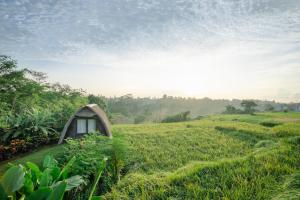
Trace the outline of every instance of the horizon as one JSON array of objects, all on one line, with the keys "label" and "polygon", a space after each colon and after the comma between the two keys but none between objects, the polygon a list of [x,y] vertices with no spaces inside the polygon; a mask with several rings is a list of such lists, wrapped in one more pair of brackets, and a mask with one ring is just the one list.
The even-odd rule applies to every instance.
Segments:
[{"label": "horizon", "polygon": [[107,96],[120,96],[126,94],[133,94],[140,97],[161,97],[165,94],[182,97],[221,99],[252,99],[273,101],[285,103],[300,101],[300,1],[294,0],[279,1],[269,0],[240,0],[236,1],[214,0],[192,1],[188,0],[176,1],[157,0],[149,2],[145,0],[113,1],[102,1],[88,0],[84,2],[76,1],[46,1],[36,2],[24,0],[13,0],[11,1],[0,1],[0,35],[0,54],[8,55],[17,60],[20,66],[47,73],[50,81],[69,85],[73,88],[81,88],[89,93]]}]

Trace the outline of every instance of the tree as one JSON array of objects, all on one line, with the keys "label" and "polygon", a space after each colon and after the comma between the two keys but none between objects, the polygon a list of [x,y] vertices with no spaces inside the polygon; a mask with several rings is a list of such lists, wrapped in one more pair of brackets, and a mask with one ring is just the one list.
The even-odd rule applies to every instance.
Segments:
[{"label": "tree", "polygon": [[111,119],[111,115],[109,111],[106,103],[104,97],[100,96],[96,96],[96,95],[91,94],[89,95],[88,96],[88,103],[91,104],[96,104],[101,108],[107,113],[109,119]]},{"label": "tree", "polygon": [[235,107],[231,105],[227,105],[226,108],[226,110],[222,113],[227,114],[237,114],[239,110],[235,108]]},{"label": "tree", "polygon": [[139,115],[134,119],[134,123],[137,124],[139,124],[144,122],[146,118],[144,115]]},{"label": "tree", "polygon": [[37,102],[37,98],[45,88],[47,86],[38,81],[43,81],[44,77],[43,73],[36,72],[26,69],[22,69],[18,70],[16,61],[7,56],[0,56],[0,102],[7,105],[6,109],[12,112],[12,113],[16,113],[22,110],[30,105],[32,105]]},{"label": "tree", "polygon": [[241,103],[241,105],[244,109],[244,113],[249,114],[253,114],[255,111],[254,107],[258,106],[257,105],[254,101],[250,100],[243,100]]},{"label": "tree", "polygon": [[275,108],[270,104],[268,103],[269,104],[265,104],[265,111],[270,111],[270,112],[274,111]]}]

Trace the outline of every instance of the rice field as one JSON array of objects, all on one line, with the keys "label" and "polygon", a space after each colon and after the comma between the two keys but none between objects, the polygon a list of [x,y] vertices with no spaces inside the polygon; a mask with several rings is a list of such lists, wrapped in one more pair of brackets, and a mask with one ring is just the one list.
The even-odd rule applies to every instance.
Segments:
[{"label": "rice field", "polygon": [[253,115],[217,115],[209,116],[201,120],[181,123],[133,125],[117,125],[112,128],[116,138],[122,136],[128,145],[126,165],[123,176],[119,184],[114,187],[112,191],[104,196],[105,199],[250,199],[300,199],[300,121],[300,113],[261,113]]}]

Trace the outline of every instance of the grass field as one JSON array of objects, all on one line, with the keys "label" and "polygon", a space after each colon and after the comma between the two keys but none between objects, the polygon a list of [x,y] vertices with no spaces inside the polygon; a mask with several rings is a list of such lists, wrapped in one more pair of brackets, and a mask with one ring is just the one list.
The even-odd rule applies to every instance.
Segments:
[{"label": "grass field", "polygon": [[[200,120],[181,123],[131,125],[113,125],[114,137],[122,137],[127,145],[126,156],[126,164],[121,181],[113,187],[112,191],[104,195],[104,199],[250,199],[300,199],[300,113],[260,113],[253,115],[213,115]],[[39,162],[46,153],[51,152],[58,155],[62,152],[62,146],[57,146],[34,153],[16,160],[17,163],[29,160]],[[0,169],[1,174],[5,165],[1,164]]]},{"label": "grass field", "polygon": [[300,199],[300,113],[263,113],[254,115],[215,115],[206,117],[202,120],[181,123],[134,125],[118,125],[113,128],[116,137],[121,133],[128,144],[126,173],[121,182],[109,193],[104,196],[108,199],[252,199]]}]

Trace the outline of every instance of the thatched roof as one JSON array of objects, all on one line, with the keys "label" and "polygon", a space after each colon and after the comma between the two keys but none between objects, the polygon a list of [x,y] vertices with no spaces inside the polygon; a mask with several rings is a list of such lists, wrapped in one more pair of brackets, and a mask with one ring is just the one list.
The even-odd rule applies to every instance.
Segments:
[{"label": "thatched roof", "polygon": [[78,114],[79,113],[83,110],[86,109],[88,109],[93,112],[97,116],[101,123],[104,129],[104,134],[109,137],[113,137],[112,136],[110,129],[110,123],[107,117],[105,112],[96,104],[89,104],[79,109],[68,121],[65,125],[60,137],[58,144],[61,144],[63,141],[65,137],[67,131],[72,122]]}]

